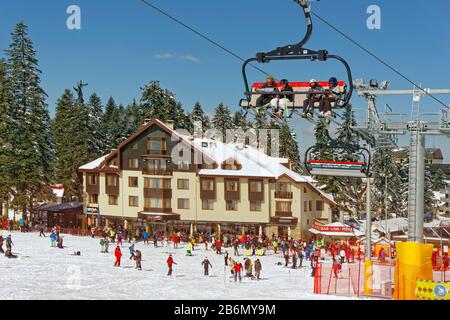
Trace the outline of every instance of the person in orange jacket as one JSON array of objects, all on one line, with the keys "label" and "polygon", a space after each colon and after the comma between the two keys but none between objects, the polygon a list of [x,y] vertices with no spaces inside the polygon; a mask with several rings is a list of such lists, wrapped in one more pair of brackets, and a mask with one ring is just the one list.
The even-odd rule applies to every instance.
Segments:
[{"label": "person in orange jacket", "polygon": [[167,260],[168,269],[168,273],[167,276],[171,276],[172,274],[173,269],[172,268],[173,264],[176,264],[173,259],[171,254],[170,256],[169,254],[169,258]]},{"label": "person in orange jacket", "polygon": [[117,246],[114,253],[116,260],[114,264],[114,266],[120,267],[121,259],[122,254],[119,246]]}]

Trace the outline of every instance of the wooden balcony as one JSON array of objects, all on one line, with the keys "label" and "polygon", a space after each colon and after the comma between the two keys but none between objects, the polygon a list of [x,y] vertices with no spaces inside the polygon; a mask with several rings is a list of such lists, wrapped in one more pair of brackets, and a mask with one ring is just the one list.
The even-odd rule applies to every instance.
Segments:
[{"label": "wooden balcony", "polygon": [[275,198],[282,199],[292,199],[293,197],[293,193],[288,191],[275,191]]},{"label": "wooden balcony", "polygon": [[287,212],[283,211],[275,211],[275,216],[278,217],[292,217],[292,213],[291,211]]},{"label": "wooden balcony", "polygon": [[173,174],[173,170],[170,168],[164,168],[166,169],[160,168],[145,168],[142,170],[142,174],[147,175],[153,175],[166,176],[170,176]]}]

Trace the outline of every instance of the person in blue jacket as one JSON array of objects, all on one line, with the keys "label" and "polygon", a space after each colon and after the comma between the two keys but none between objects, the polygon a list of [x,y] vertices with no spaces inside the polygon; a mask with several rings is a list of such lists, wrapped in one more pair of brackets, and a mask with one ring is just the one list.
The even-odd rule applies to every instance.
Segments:
[{"label": "person in blue jacket", "polygon": [[19,221],[20,231],[23,232],[24,232],[25,222],[23,218],[22,217]]},{"label": "person in blue jacket", "polygon": [[311,248],[308,244],[308,246],[306,246],[305,253],[305,258],[307,262],[310,258],[311,252]]},{"label": "person in blue jacket", "polygon": [[57,243],[56,245],[57,240],[57,236],[55,232],[52,232],[50,236],[51,243],[51,247],[56,247]]},{"label": "person in blue jacket", "polygon": [[134,244],[133,244],[129,247],[129,251],[131,256],[130,255],[130,260],[131,260],[135,257],[135,253]]},{"label": "person in blue jacket", "polygon": [[143,240],[144,244],[149,244],[148,240],[149,236],[148,232],[144,230],[142,233]]}]

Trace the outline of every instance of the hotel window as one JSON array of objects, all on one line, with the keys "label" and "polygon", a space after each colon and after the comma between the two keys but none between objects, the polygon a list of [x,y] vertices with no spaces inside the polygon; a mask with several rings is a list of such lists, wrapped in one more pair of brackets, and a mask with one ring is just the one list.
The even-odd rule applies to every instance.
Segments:
[{"label": "hotel window", "polygon": [[159,209],[170,208],[171,206],[171,199],[155,198],[146,198],[144,199],[145,205],[144,203],[145,208],[154,208]]},{"label": "hotel window", "polygon": [[158,189],[170,189],[171,187],[171,181],[170,179],[152,178],[144,178],[144,186],[145,188]]},{"label": "hotel window", "polygon": [[227,200],[226,203],[226,210],[229,211],[237,211],[238,203],[238,201],[236,200]]},{"label": "hotel window", "polygon": [[324,210],[324,202],[319,200],[317,200],[316,203],[316,210],[319,211],[320,211]]},{"label": "hotel window", "polygon": [[260,211],[258,212],[262,211],[262,202],[260,201],[250,201],[250,211]]},{"label": "hotel window", "polygon": [[106,186],[110,187],[114,187],[118,186],[118,176],[113,174],[107,174],[106,177]]},{"label": "hotel window", "polygon": [[189,199],[187,199],[179,198],[178,201],[178,209],[189,209]]},{"label": "hotel window", "polygon": [[262,181],[249,181],[250,188],[250,192],[262,192]]},{"label": "hotel window", "polygon": [[189,188],[189,179],[178,179],[177,182],[177,188],[180,190],[188,190]]},{"label": "hotel window", "polygon": [[210,199],[203,199],[202,202],[202,209],[205,210],[213,210],[214,208],[214,200]]},{"label": "hotel window", "polygon": [[214,180],[212,179],[202,179],[201,184],[201,190],[206,191],[214,191]]},{"label": "hotel window", "polygon": [[129,186],[130,187],[138,187],[138,177],[130,177],[128,178]]},{"label": "hotel window", "polygon": [[147,169],[154,170],[162,170],[166,169],[166,160],[162,159],[151,159],[147,160]]},{"label": "hotel window", "polygon": [[222,169],[225,170],[240,170],[241,166],[240,164],[236,163],[226,163],[222,164]]},{"label": "hotel window", "polygon": [[291,190],[291,188],[290,183],[284,182],[277,182],[276,185],[276,191],[279,192],[290,192]]},{"label": "hotel window", "polygon": [[308,202],[306,201],[304,201],[304,205],[303,208],[306,213],[308,210]]},{"label": "hotel window", "polygon": [[137,207],[139,206],[139,202],[138,199],[140,199],[136,196],[129,196],[129,206],[132,207]]},{"label": "hotel window", "polygon": [[279,212],[287,212],[285,213],[291,212],[291,202],[289,201],[276,201],[276,211]]},{"label": "hotel window", "polygon": [[98,204],[98,195],[96,194],[89,194],[88,197],[88,202],[91,204]]},{"label": "hotel window", "polygon": [[309,210],[307,211],[312,211],[312,201],[310,201],[309,200],[308,205]]},{"label": "hotel window", "polygon": [[138,159],[136,158],[129,158],[128,161],[128,168],[131,169],[138,169],[139,163]]},{"label": "hotel window", "polygon": [[304,193],[308,193],[307,190],[307,188],[305,186],[304,189],[303,187]]},{"label": "hotel window", "polygon": [[108,198],[108,204],[111,205],[118,205],[118,197],[114,195],[109,195]]},{"label": "hotel window", "polygon": [[149,137],[147,141],[147,149],[149,153],[152,151],[165,151],[166,149],[166,141],[164,138],[154,137]]},{"label": "hotel window", "polygon": [[225,180],[225,190],[228,192],[235,192],[239,191],[239,181],[237,180]]},{"label": "hotel window", "polygon": [[98,179],[97,175],[88,175],[88,185],[97,185],[98,180],[97,177]]},{"label": "hotel window", "polygon": [[190,168],[190,164],[185,162],[179,162],[178,165],[178,170],[189,170]]}]

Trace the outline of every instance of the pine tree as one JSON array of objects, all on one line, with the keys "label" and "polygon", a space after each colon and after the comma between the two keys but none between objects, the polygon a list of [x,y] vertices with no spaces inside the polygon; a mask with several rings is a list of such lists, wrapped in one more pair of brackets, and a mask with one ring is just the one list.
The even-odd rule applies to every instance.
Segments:
[{"label": "pine tree", "polygon": [[4,60],[0,58],[0,182],[0,207],[4,201],[5,202],[9,201],[13,193],[11,180],[13,173],[11,170],[10,165],[12,160],[11,156],[13,151],[12,148],[11,137],[10,133],[13,129],[13,120],[10,116],[11,111],[12,93],[12,89],[7,74],[7,67]]},{"label": "pine tree", "polygon": [[300,173],[304,172],[300,157],[299,147],[294,134],[292,130],[291,130],[287,124],[282,126],[277,126],[279,129],[279,156],[285,158],[289,159],[290,167],[293,171]]},{"label": "pine tree", "polygon": [[245,131],[252,127],[252,123],[245,118],[242,110],[238,110],[240,111],[235,112],[232,119],[234,128],[239,128]]},{"label": "pine tree", "polygon": [[389,213],[398,214],[401,210],[401,202],[402,196],[400,192],[402,185],[402,179],[399,173],[397,165],[395,162],[392,150],[382,147],[377,147],[377,148],[374,154],[372,169],[372,176],[374,179],[374,188],[373,192],[374,196],[373,201],[374,209],[378,211],[380,215],[380,218],[384,219],[385,209],[389,215]]},{"label": "pine tree", "polygon": [[104,147],[103,145],[104,141],[104,137],[102,133],[101,126],[101,122],[103,114],[103,108],[101,100],[94,92],[89,98],[89,100],[86,106],[86,110],[88,118],[87,127],[88,138],[87,145],[88,143],[87,150],[90,158],[97,158],[103,154]]},{"label": "pine tree", "polygon": [[226,137],[226,130],[231,129],[233,129],[233,120],[231,114],[230,109],[222,103],[220,103],[216,108],[214,114],[212,121],[212,122],[214,129],[216,129],[220,131],[223,136],[223,140],[225,141]]},{"label": "pine tree", "polygon": [[202,133],[203,133],[207,130],[211,129],[211,122],[208,116],[204,111],[200,103],[196,102],[193,108],[191,113],[189,115],[189,131],[194,134],[194,125],[197,121],[197,123],[201,123],[202,129]]},{"label": "pine tree", "polygon": [[434,173],[432,175],[432,190],[435,191],[440,191],[444,189],[446,184],[445,184],[444,180],[446,179],[444,172],[440,169],[439,169]]},{"label": "pine tree", "polygon": [[105,111],[103,114],[101,121],[101,132],[104,139],[104,145],[103,153],[106,154],[110,152],[114,148],[118,145],[115,143],[119,140],[118,136],[121,134],[118,130],[118,126],[120,118],[120,113],[119,108],[111,96],[106,103]]},{"label": "pine tree", "polygon": [[56,158],[54,166],[55,168],[56,181],[64,185],[65,189],[64,195],[65,199],[70,201],[74,197],[80,197],[80,186],[78,177],[75,156],[79,153],[75,150],[80,147],[77,138],[78,134],[77,129],[78,114],[76,114],[75,101],[73,94],[69,89],[66,89],[63,95],[58,99],[56,109],[54,120],[52,124],[52,128]]},{"label": "pine tree", "polygon": [[15,126],[12,132],[11,143],[13,147],[11,168],[14,173],[13,184],[16,192],[13,204],[22,209],[24,213],[28,211],[33,212],[33,201],[38,198],[46,198],[51,197],[49,186],[51,171],[50,164],[53,158],[53,152],[50,131],[50,119],[45,101],[46,95],[40,85],[40,76],[41,72],[38,68],[38,63],[35,50],[27,32],[27,28],[24,23],[19,22],[12,34],[12,41],[6,53],[7,57],[7,66],[12,88],[11,116]]}]

